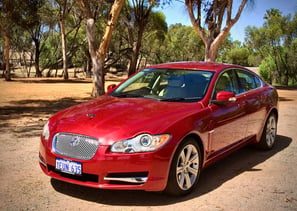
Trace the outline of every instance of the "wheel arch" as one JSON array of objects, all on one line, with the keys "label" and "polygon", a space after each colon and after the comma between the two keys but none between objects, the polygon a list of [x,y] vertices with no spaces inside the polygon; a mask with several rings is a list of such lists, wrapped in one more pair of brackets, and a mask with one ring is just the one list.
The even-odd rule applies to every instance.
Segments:
[{"label": "wheel arch", "polygon": [[277,122],[278,122],[278,116],[279,118],[278,114],[279,116],[278,111],[276,108],[273,108],[270,112],[268,116],[272,114],[272,113],[275,114]]},{"label": "wheel arch", "polygon": [[275,107],[273,107],[267,114],[266,118],[264,120],[263,125],[261,129],[257,135],[256,138],[255,143],[258,143],[261,139],[267,120],[271,114],[274,114],[276,118],[276,122],[278,123],[279,113],[278,114],[278,109]]}]

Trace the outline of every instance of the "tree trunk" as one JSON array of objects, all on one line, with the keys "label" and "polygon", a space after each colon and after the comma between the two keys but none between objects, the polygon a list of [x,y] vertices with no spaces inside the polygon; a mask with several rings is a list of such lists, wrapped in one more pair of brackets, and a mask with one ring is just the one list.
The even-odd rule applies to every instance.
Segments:
[{"label": "tree trunk", "polygon": [[129,68],[128,73],[129,76],[135,73],[136,72],[138,59],[141,46],[142,39],[143,35],[144,28],[141,27],[138,31],[138,34],[136,42],[133,43],[132,54]]},{"label": "tree trunk", "polygon": [[208,62],[215,62],[217,55],[217,51],[219,46],[221,42],[226,36],[227,35],[221,34],[221,37],[217,37],[216,40],[213,40],[210,38],[209,37],[205,39],[207,40],[205,44],[205,61]]},{"label": "tree trunk", "polygon": [[35,77],[42,77],[42,75],[40,69],[39,63],[40,59],[40,44],[39,40],[35,39],[33,40],[35,44],[35,68],[36,74],[35,72]]},{"label": "tree trunk", "polygon": [[114,0],[111,10],[109,14],[109,19],[106,26],[104,35],[101,41],[99,48],[97,52],[97,56],[99,59],[99,69],[97,74],[100,74],[97,76],[101,76],[100,84],[96,84],[96,93],[98,97],[98,95],[102,95],[105,93],[104,86],[104,82],[105,82],[104,78],[105,74],[104,67],[104,61],[106,57],[107,52],[112,37],[112,33],[115,25],[116,23],[125,0]]},{"label": "tree trunk", "polygon": [[64,79],[67,80],[69,79],[68,70],[67,51],[66,40],[65,31],[65,20],[62,18],[61,17],[60,24],[61,35],[62,53],[63,69]]},{"label": "tree trunk", "polygon": [[[86,31],[89,48],[89,53],[91,58],[93,69],[93,83],[92,96],[97,97],[95,96],[103,95],[104,93],[104,81],[103,68],[99,56],[96,52],[97,48],[95,37],[95,22],[93,18],[88,18],[87,21]],[[104,64],[104,60],[103,58],[103,62]]]},{"label": "tree trunk", "polygon": [[105,94],[104,85],[105,81],[104,76],[105,75],[104,68],[104,62],[106,55],[110,42],[113,30],[125,0],[114,0],[111,10],[109,14],[109,19],[106,26],[104,35],[102,38],[99,48],[97,46],[95,36],[95,21],[93,16],[92,18],[91,11],[90,2],[86,1],[80,0],[79,3],[82,10],[87,20],[86,32],[88,41],[89,51],[93,66],[93,87],[92,96],[99,96]]},{"label": "tree trunk", "polygon": [[4,52],[5,68],[4,74],[6,82],[7,81],[11,81],[10,65],[9,61],[9,57],[10,43],[10,37],[6,30],[4,32],[4,37],[5,43]]},{"label": "tree trunk", "polygon": [[[202,11],[205,9],[203,5],[203,1],[189,0],[185,0],[190,19],[194,28],[204,43],[205,47],[205,61],[212,62],[216,60],[217,55],[217,51],[220,44],[227,36],[232,27],[238,20],[248,0],[242,0],[240,5],[233,19],[232,17],[232,12],[236,12],[232,10],[233,0],[223,1],[213,1],[208,11],[206,11],[206,17],[204,23],[201,18],[202,16]],[[223,28],[222,25],[223,21],[225,21],[225,25]],[[206,25],[208,28],[204,28]]]}]

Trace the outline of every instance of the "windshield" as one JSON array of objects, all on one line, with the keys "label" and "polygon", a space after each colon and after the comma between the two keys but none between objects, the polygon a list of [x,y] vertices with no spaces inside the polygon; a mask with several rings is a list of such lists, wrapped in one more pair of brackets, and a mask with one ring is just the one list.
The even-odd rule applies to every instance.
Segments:
[{"label": "windshield", "polygon": [[204,96],[207,90],[210,81],[213,74],[213,72],[209,71],[204,71],[177,69],[145,69],[132,77],[126,81],[122,84],[110,94],[110,96],[121,97],[138,97],[149,98],[161,101],[170,101],[191,102],[195,102],[201,100]]}]

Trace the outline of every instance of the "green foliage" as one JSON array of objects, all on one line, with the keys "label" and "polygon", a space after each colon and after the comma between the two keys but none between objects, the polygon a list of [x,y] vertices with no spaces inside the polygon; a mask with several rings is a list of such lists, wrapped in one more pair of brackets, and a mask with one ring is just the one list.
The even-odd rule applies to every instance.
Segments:
[{"label": "green foliage", "polygon": [[[296,74],[297,66],[294,58],[296,58],[296,54],[294,46],[294,41],[297,37],[297,12],[292,20],[291,15],[282,16],[281,12],[277,9],[272,9],[267,11],[264,17],[265,21],[262,27],[258,28],[254,27],[246,27],[246,35],[245,42],[248,47],[252,53],[249,59],[249,63],[257,64],[260,58],[265,60],[261,63],[263,71],[262,72],[265,77],[268,77],[269,80],[280,84],[287,85],[296,83]],[[269,61],[273,60],[275,67],[271,68],[272,61]],[[267,72],[266,69],[270,69],[270,76]],[[268,56],[270,60],[267,60]]]},{"label": "green foliage", "polygon": [[193,28],[189,26],[185,26],[181,24],[176,24],[171,26],[170,26],[165,40],[162,46],[162,51],[159,56],[160,62],[177,61],[192,61],[203,60],[204,56],[204,46],[202,41]]},{"label": "green foliage", "polygon": [[259,73],[262,78],[269,83],[272,83],[272,75],[276,68],[275,62],[274,61],[272,57],[267,57],[263,60],[262,60],[261,64],[259,66]]},{"label": "green foliage", "polygon": [[230,50],[227,54],[227,62],[232,64],[236,64],[244,66],[248,66],[248,58],[250,54],[248,49],[244,47],[240,48],[237,47]]}]

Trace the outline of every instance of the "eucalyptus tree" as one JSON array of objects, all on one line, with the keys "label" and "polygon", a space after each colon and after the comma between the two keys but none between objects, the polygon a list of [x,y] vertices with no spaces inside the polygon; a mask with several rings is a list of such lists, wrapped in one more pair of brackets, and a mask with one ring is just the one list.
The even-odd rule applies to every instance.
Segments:
[{"label": "eucalyptus tree", "polygon": [[151,13],[153,8],[158,5],[159,1],[151,0],[129,0],[131,1],[126,0],[126,3],[124,7],[124,23],[128,30],[128,35],[129,35],[128,39],[129,43],[132,48],[132,52],[129,66],[128,75],[130,75],[136,72],[136,68],[140,50],[142,42],[143,34],[147,25],[149,22],[149,17]]},{"label": "eucalyptus tree", "polygon": [[204,47],[201,39],[197,34],[193,28],[193,27],[189,26],[185,26],[181,24],[176,24],[170,26],[168,31],[166,44],[168,45],[168,51],[167,56],[170,56],[166,59],[169,61],[187,61],[202,60],[204,55]]},{"label": "eucalyptus tree", "polygon": [[22,8],[22,17],[20,26],[26,31],[30,34],[32,41],[34,49],[34,53],[35,77],[42,77],[42,71],[40,65],[40,56],[43,51],[44,47],[44,41],[48,39],[49,34],[48,31],[52,28],[54,24],[51,15],[50,10],[50,6],[48,2],[44,0],[29,0],[25,1],[20,1],[21,3],[20,8]]},{"label": "eucalyptus tree", "polygon": [[[262,56],[262,63],[267,63],[261,65],[264,73],[264,68],[272,68],[266,71],[270,71],[269,77],[272,78],[268,80],[283,84],[288,85],[293,78],[296,82],[296,67],[292,61],[292,55],[297,56],[294,53],[294,41],[297,37],[297,18],[295,13],[295,18],[291,19],[291,15],[282,16],[281,12],[277,9],[271,9],[266,12],[264,17],[265,21],[262,27],[247,27],[245,41],[248,47]],[[274,65],[270,65],[273,60]],[[266,72],[265,75],[269,75]]]},{"label": "eucalyptus tree", "polygon": [[4,41],[4,61],[5,67],[4,74],[6,82],[11,80],[11,76],[9,60],[10,56],[9,54],[11,42],[11,40],[14,18],[19,16],[14,9],[15,5],[16,5],[17,1],[13,0],[4,0],[0,2],[0,12],[1,10],[0,17],[0,26],[2,33],[2,34]]},{"label": "eucalyptus tree", "polygon": [[[217,51],[221,43],[227,36],[234,24],[238,21],[245,6],[248,0],[242,0],[236,11],[233,7],[233,0],[185,0],[185,2],[190,18],[192,24],[194,28],[203,41],[205,48],[205,61],[215,61],[217,55]],[[233,12],[237,13],[233,16],[231,15]]]},{"label": "eucalyptus tree", "polygon": [[62,59],[58,59],[57,64],[55,65],[62,63],[63,69],[63,75],[65,80],[69,79],[68,67],[71,63],[71,59],[77,51],[82,41],[77,39],[78,34],[80,31],[81,25],[83,18],[81,12],[77,6],[76,1],[70,0],[53,0],[52,3],[52,12],[58,26],[60,35],[61,48],[59,48],[62,53]]},{"label": "eucalyptus tree", "polygon": [[160,11],[152,11],[149,17],[149,20],[145,31],[144,32],[142,43],[142,46],[140,50],[140,55],[139,60],[145,62],[139,62],[137,68],[135,69],[140,69],[140,68],[145,66],[148,64],[157,63],[161,63],[165,61],[164,58],[164,49],[167,47],[164,45],[166,42],[166,37],[168,32],[168,28],[165,15]]},{"label": "eucalyptus tree", "polygon": [[61,38],[62,54],[63,68],[63,72],[64,78],[66,81],[69,77],[68,72],[68,68],[67,49],[66,36],[65,27],[66,29],[65,23],[66,19],[70,12],[73,6],[73,4],[72,0],[54,0],[53,4],[56,8],[57,6],[58,13],[59,23]]},{"label": "eucalyptus tree", "polygon": [[88,41],[89,51],[91,58],[93,66],[93,88],[92,95],[95,96],[103,95],[105,93],[104,86],[105,81],[104,77],[105,73],[104,68],[104,64],[106,56],[114,28],[125,0],[114,0],[110,9],[107,16],[107,20],[105,26],[105,30],[98,47],[98,42],[96,38],[95,24],[95,20],[99,6],[110,3],[102,0],[93,1],[91,0],[78,0],[79,5],[83,13],[86,20],[86,36]]},{"label": "eucalyptus tree", "polygon": [[[167,25],[165,16],[162,12],[158,11],[154,11],[153,8],[159,6],[161,2],[157,1],[137,0],[130,3],[127,1],[120,16],[120,20],[117,28],[118,28],[120,37],[123,43],[122,45],[125,50],[125,56],[129,61],[128,75],[135,73],[137,69],[141,66],[142,62],[140,61],[146,61],[150,60],[151,52],[154,43],[156,43],[165,38],[165,35],[167,31]],[[146,41],[151,44],[143,46]]]}]

